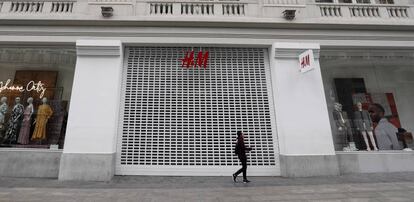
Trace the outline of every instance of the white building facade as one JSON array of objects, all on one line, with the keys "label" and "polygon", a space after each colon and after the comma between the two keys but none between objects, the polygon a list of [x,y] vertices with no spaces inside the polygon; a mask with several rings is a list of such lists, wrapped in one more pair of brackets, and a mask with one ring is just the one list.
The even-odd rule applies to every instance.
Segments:
[{"label": "white building facade", "polygon": [[[175,1],[115,0],[62,1],[58,0],[33,1],[3,0],[0,4],[0,72],[0,96],[8,98],[0,151],[0,175],[23,177],[56,177],[62,180],[109,180],[115,175],[158,175],[229,176],[240,167],[234,148],[237,130],[247,133],[246,143],[254,149],[249,155],[248,175],[293,177],[300,176],[335,175],[351,173],[414,171],[414,152],[402,150],[413,146],[409,137],[400,139],[401,150],[375,150],[371,142],[367,147],[353,120],[356,103],[361,102],[366,111],[371,103],[383,104],[385,117],[397,128],[414,131],[414,66],[414,1],[410,0],[326,0],[322,1],[306,0]],[[28,86],[25,81],[46,82],[46,95],[53,112],[47,119],[45,137],[35,140],[32,134],[36,134],[35,123],[29,128],[30,134],[26,142],[21,140],[24,124],[23,113],[15,141],[8,136],[16,97],[21,97],[25,108],[27,98],[35,96],[32,120],[40,120],[42,100],[37,91],[29,89],[16,93],[10,86]],[[334,115],[334,103],[340,103],[348,117],[342,117],[349,125],[349,133],[339,130]],[[305,67],[311,69],[305,72],[300,70]],[[14,84],[5,85],[9,79]]]}]

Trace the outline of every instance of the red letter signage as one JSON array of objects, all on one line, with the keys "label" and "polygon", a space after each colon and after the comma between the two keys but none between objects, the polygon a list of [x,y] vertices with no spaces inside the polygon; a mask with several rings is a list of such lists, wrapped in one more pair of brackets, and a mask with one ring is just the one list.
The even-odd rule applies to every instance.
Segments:
[{"label": "red letter signage", "polygon": [[311,70],[315,68],[314,65],[314,61],[313,52],[312,50],[308,50],[299,55],[299,62],[300,72],[303,73]]},{"label": "red letter signage", "polygon": [[199,67],[199,68],[203,67],[205,70],[207,67],[209,55],[209,51],[205,51],[203,55],[203,51],[199,51],[197,55],[197,58],[194,57],[194,51],[186,51],[185,54],[184,58],[180,59],[182,62],[182,67],[189,68],[195,68]]}]

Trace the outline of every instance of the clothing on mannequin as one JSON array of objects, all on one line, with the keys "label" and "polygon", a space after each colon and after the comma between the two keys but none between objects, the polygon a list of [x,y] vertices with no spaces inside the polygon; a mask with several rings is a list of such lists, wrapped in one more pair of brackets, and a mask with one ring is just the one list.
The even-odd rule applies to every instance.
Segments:
[{"label": "clothing on mannequin", "polygon": [[31,140],[42,140],[46,139],[46,126],[49,118],[52,116],[53,112],[51,108],[47,103],[47,98],[43,98],[42,101],[43,104],[39,106],[37,113],[36,120],[35,119],[36,124],[35,127]]},{"label": "clothing on mannequin", "polygon": [[6,130],[5,123],[5,117],[8,110],[7,99],[6,97],[1,97],[0,100],[0,138],[3,138],[5,130]]},{"label": "clothing on mannequin", "polygon": [[9,120],[8,125],[7,131],[6,131],[4,140],[9,142],[10,143],[16,142],[17,141],[17,137],[20,127],[23,115],[24,107],[20,102],[20,97],[16,97],[15,100],[15,104],[12,109],[11,116]]},{"label": "clothing on mannequin", "polygon": [[34,111],[33,102],[33,98],[29,97],[27,100],[28,105],[26,107],[23,113],[23,119],[22,124],[17,142],[21,144],[27,144],[29,143],[31,124],[31,117]]},{"label": "clothing on mannequin", "polygon": [[374,149],[376,151],[378,150],[374,137],[373,132],[373,128],[372,121],[370,115],[368,111],[362,109],[362,105],[359,101],[357,104],[357,109],[354,113],[354,124],[356,128],[362,135],[368,151],[372,150],[371,149],[369,145],[369,141],[367,137],[368,134]]},{"label": "clothing on mannequin", "polygon": [[342,111],[342,105],[339,103],[335,103],[334,106],[333,116],[339,133],[343,135],[344,135],[344,139],[345,145],[344,150],[356,150],[355,143],[354,144],[351,128],[351,126],[348,120],[348,117],[346,112]]}]

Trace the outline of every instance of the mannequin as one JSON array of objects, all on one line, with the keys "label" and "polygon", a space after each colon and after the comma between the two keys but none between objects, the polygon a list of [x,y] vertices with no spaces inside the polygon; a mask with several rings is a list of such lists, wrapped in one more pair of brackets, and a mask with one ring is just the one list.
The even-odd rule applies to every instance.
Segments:
[{"label": "mannequin", "polygon": [[372,144],[375,151],[379,150],[378,149],[376,145],[375,140],[373,134],[373,130],[372,121],[370,115],[367,111],[362,109],[362,105],[359,101],[357,104],[357,111],[354,112],[354,123],[356,127],[357,130],[360,131],[363,136],[364,140],[365,143],[368,151],[372,151],[371,150],[367,136],[367,133],[370,138]]},{"label": "mannequin", "polygon": [[21,127],[19,135],[18,140],[17,142],[21,144],[28,144],[29,142],[30,133],[31,125],[31,117],[34,111],[33,102],[33,98],[31,97],[30,96],[27,100],[28,105],[26,107],[24,111],[23,116],[22,127]]},{"label": "mannequin", "polygon": [[2,138],[4,134],[5,128],[5,117],[8,110],[7,99],[6,97],[1,97],[0,100],[0,138]]},{"label": "mannequin", "polygon": [[38,140],[42,141],[42,140],[46,139],[46,127],[48,119],[52,116],[53,112],[51,108],[47,103],[47,98],[43,98],[42,101],[43,104],[39,106],[37,113],[36,120],[35,119],[36,124],[35,127],[31,140]]},{"label": "mannequin", "polygon": [[8,123],[8,128],[4,139],[12,143],[17,141],[18,130],[20,129],[20,125],[22,120],[23,115],[24,107],[21,103],[20,105],[20,97],[16,97],[15,100],[15,104],[12,110],[10,119]]},{"label": "mannequin", "polygon": [[351,129],[350,122],[349,124],[347,113],[342,111],[342,105],[339,103],[335,103],[334,106],[333,116],[335,120],[336,125],[339,132],[343,134],[345,138],[345,145],[346,145],[343,149],[344,151],[349,150],[353,151],[356,150],[355,143],[354,143]]}]

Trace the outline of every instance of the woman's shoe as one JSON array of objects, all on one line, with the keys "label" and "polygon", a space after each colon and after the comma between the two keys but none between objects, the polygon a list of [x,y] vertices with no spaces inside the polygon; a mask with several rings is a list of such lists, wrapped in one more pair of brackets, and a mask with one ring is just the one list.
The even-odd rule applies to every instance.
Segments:
[{"label": "woman's shoe", "polygon": [[242,181],[244,182],[242,183],[249,183],[250,181],[246,179]]}]

